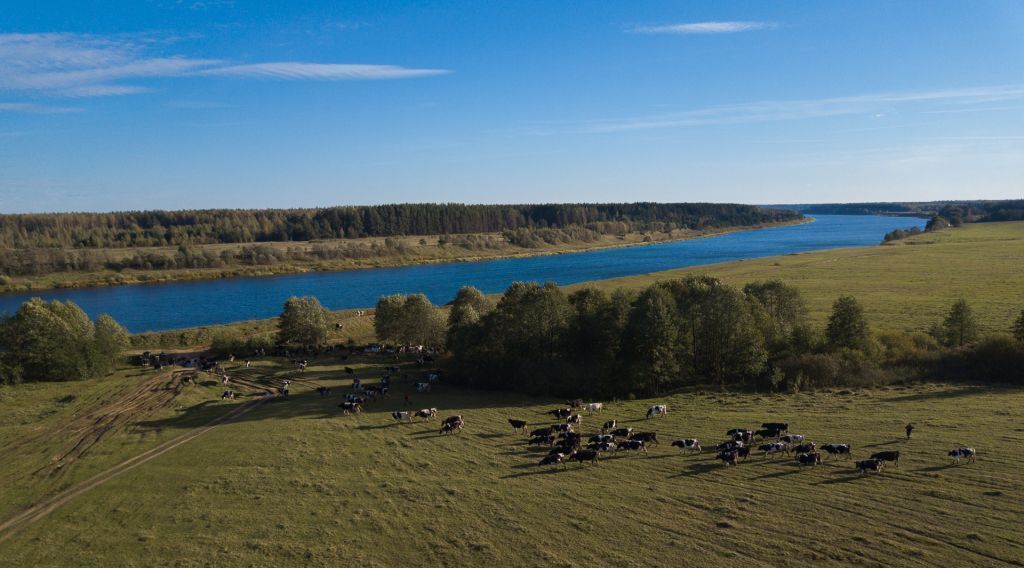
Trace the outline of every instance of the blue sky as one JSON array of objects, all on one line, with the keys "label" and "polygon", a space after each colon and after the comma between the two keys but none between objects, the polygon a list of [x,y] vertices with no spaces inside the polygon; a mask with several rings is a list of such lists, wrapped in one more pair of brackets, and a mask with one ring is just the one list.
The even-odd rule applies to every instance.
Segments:
[{"label": "blue sky", "polygon": [[773,203],[1021,197],[1024,192],[1024,2],[592,2],[276,2],[151,0],[122,2],[8,2],[0,13],[0,212],[230,207],[294,207],[401,202],[717,201]]}]

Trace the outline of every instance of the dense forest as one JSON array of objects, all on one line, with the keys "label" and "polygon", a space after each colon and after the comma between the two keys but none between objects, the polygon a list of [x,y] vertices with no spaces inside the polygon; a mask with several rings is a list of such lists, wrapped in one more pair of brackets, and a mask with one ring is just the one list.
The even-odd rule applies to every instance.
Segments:
[{"label": "dense forest", "polygon": [[955,217],[967,222],[1024,220],[1024,200],[953,200],[949,201],[917,202],[877,202],[830,204],[798,204],[769,206],[779,208],[788,208],[806,214],[884,215],[891,215],[933,217],[937,215],[947,218]]},{"label": "dense forest", "polygon": [[407,204],[335,207],[312,209],[149,211],[0,215],[0,249],[72,248],[118,248],[148,246],[182,246],[225,243],[248,243],[410,235],[432,235],[499,232],[526,229],[584,227],[607,234],[652,230],[693,229],[700,230],[736,226],[745,226],[798,219],[801,215],[790,210],[775,210],[740,204],[681,203],[497,205]]}]

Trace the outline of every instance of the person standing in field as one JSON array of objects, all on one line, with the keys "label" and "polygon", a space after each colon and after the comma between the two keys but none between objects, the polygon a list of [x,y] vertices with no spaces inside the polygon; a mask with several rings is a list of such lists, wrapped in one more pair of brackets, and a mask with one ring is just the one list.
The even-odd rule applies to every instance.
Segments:
[{"label": "person standing in field", "polygon": [[914,428],[913,424],[909,423],[908,423],[905,428],[906,434],[906,438],[909,440],[911,437]]}]

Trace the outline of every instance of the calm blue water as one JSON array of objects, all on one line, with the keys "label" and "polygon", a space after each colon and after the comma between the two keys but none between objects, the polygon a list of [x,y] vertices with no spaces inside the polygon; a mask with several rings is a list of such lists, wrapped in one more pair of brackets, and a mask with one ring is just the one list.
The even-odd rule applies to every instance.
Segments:
[{"label": "calm blue water", "polygon": [[0,313],[13,313],[21,303],[34,295],[49,299],[72,300],[93,317],[107,312],[132,332],[156,331],[278,316],[284,301],[292,295],[316,295],[328,309],[372,307],[382,294],[423,292],[436,304],[448,303],[461,286],[472,285],[487,293],[501,292],[513,281],[552,281],[563,285],[585,281],[649,273],[668,269],[833,248],[877,245],[887,231],[924,225],[925,219],[895,217],[820,215],[813,224],[741,232],[708,238],[662,244],[539,257],[276,276],[54,291],[41,293],[0,295]]}]

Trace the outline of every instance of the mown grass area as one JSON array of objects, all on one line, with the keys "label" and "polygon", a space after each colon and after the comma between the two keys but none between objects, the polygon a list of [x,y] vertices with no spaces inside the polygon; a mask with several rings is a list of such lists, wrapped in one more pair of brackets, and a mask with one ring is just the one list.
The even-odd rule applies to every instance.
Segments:
[{"label": "mown grass area", "polygon": [[[584,432],[594,432],[605,418],[658,434],[662,442],[646,456],[611,456],[596,465],[549,469],[535,466],[544,452],[530,446],[505,423],[510,415],[540,426],[551,422],[543,413],[560,401],[440,386],[403,404],[418,371],[396,382],[389,400],[374,403],[362,415],[342,416],[335,405],[350,383],[340,368],[349,364],[365,377],[377,377],[392,358],[316,360],[302,377],[335,387],[329,400],[298,384],[290,401],[273,401],[87,493],[0,545],[0,557],[6,565],[431,566],[737,566],[857,565],[866,566],[995,566],[1024,564],[1024,536],[1018,528],[1024,513],[1024,455],[1014,449],[1020,436],[1024,391],[993,388],[922,385],[784,395],[690,392],[649,400],[609,401],[602,415],[584,418]],[[668,445],[673,437],[694,436],[711,446],[731,427],[754,427],[764,421],[789,421],[792,430],[820,443],[851,442],[857,459],[879,450],[901,450],[901,466],[861,478],[845,460],[802,470],[791,460],[754,457],[732,469],[714,460],[712,452],[686,456]],[[43,385],[3,399],[19,418],[5,423],[4,439],[55,426],[61,415],[44,415],[55,399],[79,385]],[[140,421],[137,433],[115,434],[115,438],[179,432],[206,419],[210,405],[235,404],[212,402],[179,409],[174,416]],[[468,425],[460,435],[439,436],[437,423],[396,424],[388,414],[394,409],[437,407],[441,415],[462,414]],[[959,443],[975,446],[979,456],[976,464],[951,466],[944,453]],[[671,412],[661,419],[643,420],[644,410],[654,402],[668,404]],[[262,372],[278,376],[294,372],[283,361],[260,362]],[[137,447],[114,440],[107,451],[126,457]],[[913,440],[904,440],[902,428],[908,421],[918,425]],[[197,387],[190,397],[210,397],[205,387]],[[5,450],[5,461],[22,459]]]},{"label": "mown grass area", "polygon": [[640,289],[656,281],[696,274],[708,274],[740,287],[748,282],[778,278],[799,288],[806,299],[812,321],[824,323],[836,298],[846,294],[855,296],[862,304],[873,329],[881,331],[924,331],[942,320],[953,303],[960,298],[966,299],[979,317],[980,326],[984,332],[1007,332],[1024,307],[1024,222],[971,223],[962,227],[927,233],[883,246],[830,250],[658,272],[646,275],[598,281],[585,284],[608,290],[622,287]]}]

